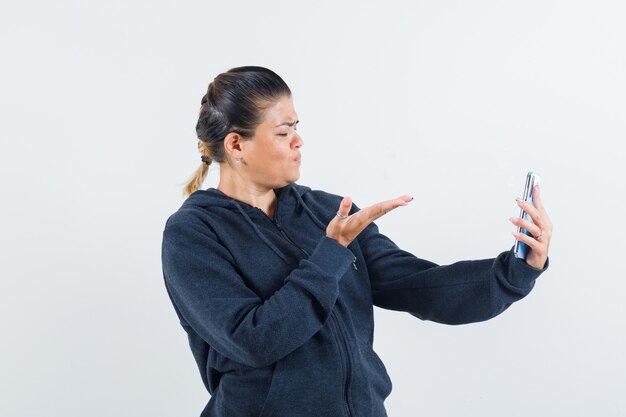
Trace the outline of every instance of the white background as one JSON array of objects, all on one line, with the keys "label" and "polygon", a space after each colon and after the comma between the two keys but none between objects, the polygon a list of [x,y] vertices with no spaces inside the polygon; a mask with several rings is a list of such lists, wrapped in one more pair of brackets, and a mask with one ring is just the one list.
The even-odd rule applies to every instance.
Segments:
[{"label": "white background", "polygon": [[[1,335],[0,416],[197,416],[209,398],[164,287],[160,260],[161,238],[165,219],[182,204],[182,186],[200,163],[195,128],[200,100],[214,76],[238,65],[261,65],[275,70],[290,85],[304,140],[300,184],[351,197],[361,207],[407,193],[416,200],[376,221],[382,231],[404,249],[439,264],[494,257],[514,244],[509,217],[520,215],[514,198],[521,195],[526,172],[533,169],[543,177],[543,200],[554,225],[549,267],[531,294],[491,321],[455,327],[421,321],[407,313],[376,309],[375,348],[387,366],[395,387],[385,403],[390,416],[623,416],[626,412],[625,273],[621,267],[624,254],[626,99],[626,7],[622,1],[338,1],[186,2],[162,1],[2,1],[0,15],[0,114],[2,201],[0,316]],[[218,184],[219,169],[212,165],[204,188]]]}]

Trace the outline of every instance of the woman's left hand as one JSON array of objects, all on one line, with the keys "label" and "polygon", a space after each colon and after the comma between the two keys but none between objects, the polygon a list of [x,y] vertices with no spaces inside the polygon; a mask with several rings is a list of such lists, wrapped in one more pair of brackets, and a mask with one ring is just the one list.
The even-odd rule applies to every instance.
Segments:
[{"label": "woman's left hand", "polygon": [[[548,251],[553,229],[553,226],[543,205],[540,195],[539,186],[533,187],[533,200],[534,206],[523,200],[516,198],[518,204],[525,212],[529,214],[534,223],[518,217],[512,217],[509,219],[515,226],[520,226],[530,232],[533,236],[529,236],[523,233],[512,232],[516,239],[526,244],[531,248],[525,260],[527,264],[539,269],[543,269],[548,256]],[[537,236],[541,236],[539,240],[536,239]]]}]

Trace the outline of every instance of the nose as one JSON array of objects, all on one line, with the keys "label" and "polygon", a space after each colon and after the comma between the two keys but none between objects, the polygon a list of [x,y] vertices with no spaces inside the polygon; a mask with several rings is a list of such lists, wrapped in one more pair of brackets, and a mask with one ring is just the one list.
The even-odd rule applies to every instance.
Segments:
[{"label": "nose", "polygon": [[295,132],[294,138],[296,139],[296,147],[302,147],[304,142],[301,136],[298,132]]}]

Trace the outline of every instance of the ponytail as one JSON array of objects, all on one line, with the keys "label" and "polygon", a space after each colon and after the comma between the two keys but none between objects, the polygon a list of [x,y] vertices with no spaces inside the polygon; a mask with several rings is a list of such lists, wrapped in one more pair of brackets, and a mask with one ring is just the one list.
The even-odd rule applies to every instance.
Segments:
[{"label": "ponytail", "polygon": [[199,167],[195,171],[188,182],[185,186],[183,190],[183,197],[187,197],[194,192],[201,188],[204,181],[207,175],[209,167],[212,161],[212,158],[208,147],[202,140],[198,140],[198,149],[202,155],[201,157],[202,161]]}]

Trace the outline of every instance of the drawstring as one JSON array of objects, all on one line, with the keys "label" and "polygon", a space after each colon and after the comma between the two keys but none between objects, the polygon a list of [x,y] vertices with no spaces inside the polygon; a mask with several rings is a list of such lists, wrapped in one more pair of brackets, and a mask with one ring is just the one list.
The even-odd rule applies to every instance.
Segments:
[{"label": "drawstring", "polygon": [[302,198],[295,188],[290,188],[293,190],[297,198],[297,205],[303,207],[309,216],[317,226],[319,226],[322,230],[326,231],[326,225],[319,220],[304,202]]},{"label": "drawstring", "polygon": [[233,200],[229,200],[234,204],[247,220],[250,225],[252,226],[256,233],[275,253],[288,265],[290,265],[289,261],[283,253],[265,237],[263,233],[260,231],[256,225],[250,218],[240,205],[240,204]]},{"label": "drawstring", "polygon": [[[296,199],[296,210],[298,210],[298,212],[301,208],[302,210],[302,206],[300,202],[300,199]],[[298,194],[297,191],[296,194]]]}]

